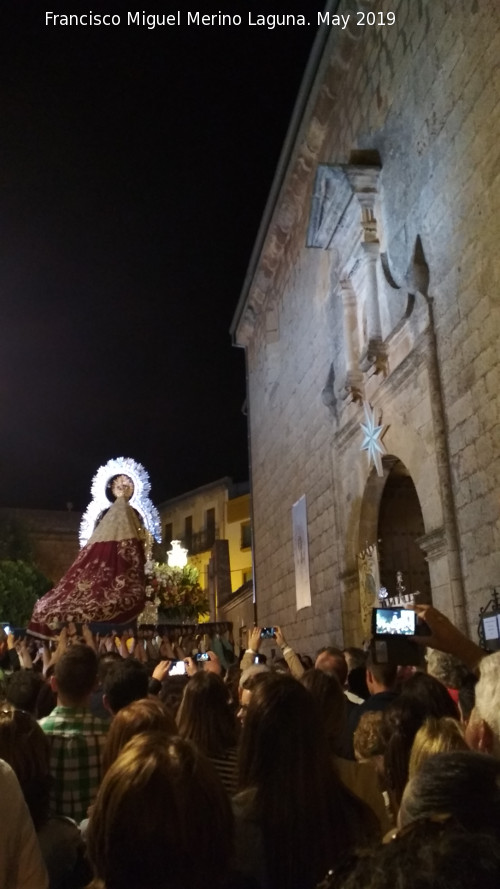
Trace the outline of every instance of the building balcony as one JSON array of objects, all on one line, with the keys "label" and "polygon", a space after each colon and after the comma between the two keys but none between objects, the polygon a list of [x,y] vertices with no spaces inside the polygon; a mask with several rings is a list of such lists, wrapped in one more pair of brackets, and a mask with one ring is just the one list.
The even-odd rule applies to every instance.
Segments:
[{"label": "building balcony", "polygon": [[211,550],[215,541],[217,538],[217,531],[216,527],[211,529],[207,529],[194,533],[188,538],[182,538],[182,546],[188,549],[188,555],[196,555]]}]

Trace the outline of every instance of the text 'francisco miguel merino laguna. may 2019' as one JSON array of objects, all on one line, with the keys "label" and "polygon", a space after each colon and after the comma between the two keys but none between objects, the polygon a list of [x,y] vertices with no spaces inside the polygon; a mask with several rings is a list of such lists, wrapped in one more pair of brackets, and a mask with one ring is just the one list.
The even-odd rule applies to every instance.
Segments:
[{"label": "text 'francisco miguel merino laguna. may 2019'", "polygon": [[206,13],[180,10],[162,13],[149,13],[143,10],[123,13],[97,13],[90,11],[83,13],[62,13],[51,11],[45,11],[45,25],[49,27],[89,27],[93,28],[106,27],[141,27],[150,30],[173,27],[229,28],[234,27],[262,27],[272,30],[279,27],[330,27],[344,30],[349,26],[389,26],[395,24],[395,14],[391,12],[385,13],[363,12],[335,15],[328,12],[310,12],[306,14],[265,14],[249,11],[244,14],[232,14],[219,11],[215,13]]}]

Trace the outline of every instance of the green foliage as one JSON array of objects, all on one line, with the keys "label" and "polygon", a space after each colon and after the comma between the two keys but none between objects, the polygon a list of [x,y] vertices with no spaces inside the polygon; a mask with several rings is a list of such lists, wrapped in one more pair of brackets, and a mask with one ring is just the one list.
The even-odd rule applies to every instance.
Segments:
[{"label": "green foliage", "polygon": [[36,600],[50,590],[53,585],[35,566],[19,559],[15,560],[2,559],[0,563],[0,611],[1,619],[9,622],[14,626],[24,626],[28,623]]}]

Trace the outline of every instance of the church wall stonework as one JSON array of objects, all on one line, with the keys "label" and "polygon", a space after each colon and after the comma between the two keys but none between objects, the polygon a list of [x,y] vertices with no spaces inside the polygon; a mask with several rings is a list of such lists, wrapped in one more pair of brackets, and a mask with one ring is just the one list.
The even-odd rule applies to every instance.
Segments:
[{"label": "church wall stonework", "polygon": [[[343,32],[332,27],[305,107],[287,170],[236,326],[236,342],[247,348],[256,582],[259,622],[283,624],[291,641],[309,651],[317,644],[361,642],[356,557],[368,533],[376,533],[376,503],[369,504],[371,470],[366,452],[360,452],[363,398],[386,429],[383,441],[388,454],[404,463],[415,485],[426,529],[421,545],[429,563],[433,601],[463,627],[474,633],[479,608],[487,603],[492,586],[500,586],[500,425],[499,406],[500,268],[498,207],[500,203],[500,13],[491,3],[402,0],[376,2],[340,2],[339,13],[351,13],[351,25]],[[312,607],[296,613],[291,506],[304,493],[307,500]],[[396,25],[356,27],[356,10],[396,14]]]}]

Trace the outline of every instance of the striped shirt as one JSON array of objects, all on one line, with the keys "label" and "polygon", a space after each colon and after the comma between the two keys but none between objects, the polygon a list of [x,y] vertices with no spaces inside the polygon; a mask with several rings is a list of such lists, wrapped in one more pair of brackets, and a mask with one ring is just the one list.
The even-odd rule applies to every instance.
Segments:
[{"label": "striped shirt", "polygon": [[226,751],[224,755],[218,757],[210,756],[209,758],[218,773],[225,788],[229,796],[233,796],[237,791],[238,787],[237,748],[231,748]]},{"label": "striped shirt", "polygon": [[48,716],[40,720],[39,724],[47,735],[51,744],[50,769],[53,780],[53,786],[51,794],[51,805],[53,814],[67,816],[78,822],[87,816],[87,809],[94,801],[101,779],[101,768],[102,752],[109,727],[109,723],[93,715],[87,707],[69,707],[57,706]]}]

